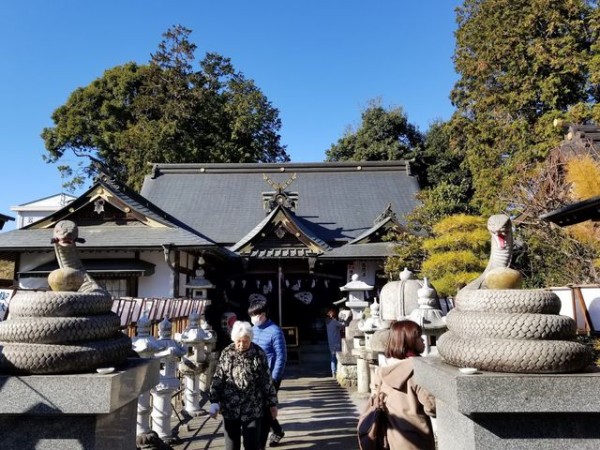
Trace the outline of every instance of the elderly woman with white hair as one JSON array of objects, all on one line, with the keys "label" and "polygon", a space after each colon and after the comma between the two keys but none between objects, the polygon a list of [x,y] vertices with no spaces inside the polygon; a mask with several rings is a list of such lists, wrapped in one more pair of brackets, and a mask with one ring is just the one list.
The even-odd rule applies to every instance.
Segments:
[{"label": "elderly woman with white hair", "polygon": [[232,344],[223,349],[210,387],[208,396],[211,403],[210,412],[211,417],[215,418],[220,411],[224,419],[225,450],[240,450],[243,437],[244,450],[260,450],[260,426],[265,405],[267,405],[273,418],[277,418],[277,393],[269,369],[266,354],[258,345],[252,343],[253,334],[252,325],[247,322],[236,321],[233,325],[231,332]]}]

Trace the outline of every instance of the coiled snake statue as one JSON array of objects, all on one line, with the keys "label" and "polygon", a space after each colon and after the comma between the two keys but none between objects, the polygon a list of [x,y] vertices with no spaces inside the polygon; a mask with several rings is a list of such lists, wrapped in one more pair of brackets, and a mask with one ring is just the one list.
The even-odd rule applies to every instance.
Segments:
[{"label": "coiled snake statue", "polygon": [[575,342],[576,324],[570,317],[558,315],[562,305],[557,295],[550,291],[539,289],[486,289],[486,277],[493,270],[508,268],[512,254],[512,227],[510,219],[504,215],[493,215],[488,221],[488,229],[491,235],[492,248],[489,262],[482,275],[459,291],[455,300],[455,308],[447,314],[448,331],[439,338],[437,345],[438,351],[443,360],[449,364],[460,367],[474,367],[484,371],[526,373],[566,373],[584,369],[591,361],[591,350],[585,345]]},{"label": "coiled snake statue", "polygon": [[0,371],[5,373],[26,374],[51,374],[89,372],[101,367],[116,366],[124,363],[131,350],[131,339],[120,331],[120,317],[111,311],[112,301],[110,294],[93,280],[83,267],[76,248],[76,242],[85,242],[78,235],[77,225],[70,221],[62,221],[56,224],[52,241],[59,266],[58,275],[73,276],[81,281],[78,291],[17,291],[11,300],[8,320],[0,323]]}]

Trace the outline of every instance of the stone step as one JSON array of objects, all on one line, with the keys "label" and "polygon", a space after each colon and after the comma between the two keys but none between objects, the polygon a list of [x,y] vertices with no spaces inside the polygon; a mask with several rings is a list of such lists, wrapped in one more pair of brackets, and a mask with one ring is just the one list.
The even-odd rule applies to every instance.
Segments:
[{"label": "stone step", "polygon": [[330,362],[329,348],[327,343],[320,343],[316,344],[302,344],[297,347],[288,347],[288,362],[293,363],[304,363],[311,362],[309,363]]}]

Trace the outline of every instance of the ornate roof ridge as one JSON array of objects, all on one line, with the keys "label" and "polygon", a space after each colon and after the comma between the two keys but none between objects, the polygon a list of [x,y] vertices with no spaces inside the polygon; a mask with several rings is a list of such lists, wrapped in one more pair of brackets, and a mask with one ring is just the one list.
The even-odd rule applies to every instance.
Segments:
[{"label": "ornate roof ridge", "polygon": [[155,178],[162,174],[175,173],[181,174],[185,173],[200,174],[204,173],[208,174],[213,173],[283,173],[288,171],[299,172],[345,172],[398,170],[398,168],[404,168],[408,173],[409,169],[409,162],[402,160],[398,161],[358,161],[295,163],[290,162],[274,163],[210,163],[154,164],[152,169],[151,178]]}]

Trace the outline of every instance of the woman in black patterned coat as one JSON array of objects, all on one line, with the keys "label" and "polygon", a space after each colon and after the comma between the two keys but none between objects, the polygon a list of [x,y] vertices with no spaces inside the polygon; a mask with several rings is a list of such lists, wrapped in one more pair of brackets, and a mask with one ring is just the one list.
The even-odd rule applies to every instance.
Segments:
[{"label": "woman in black patterned coat", "polygon": [[277,418],[277,394],[269,370],[266,355],[260,347],[252,343],[253,333],[251,323],[236,321],[232,327],[231,336],[233,343],[223,349],[209,390],[210,414],[214,419],[220,411],[224,421],[225,446],[226,450],[240,450],[243,436],[244,450],[259,450],[260,426],[265,403],[269,408],[272,417]]}]

